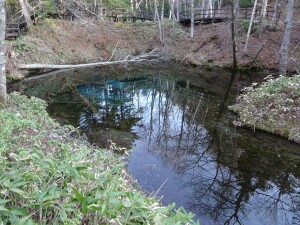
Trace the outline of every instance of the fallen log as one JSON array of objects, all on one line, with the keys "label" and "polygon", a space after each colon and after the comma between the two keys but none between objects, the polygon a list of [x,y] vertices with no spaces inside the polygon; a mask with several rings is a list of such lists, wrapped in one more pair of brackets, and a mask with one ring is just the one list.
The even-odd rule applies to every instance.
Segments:
[{"label": "fallen log", "polygon": [[69,69],[78,68],[91,67],[102,66],[118,64],[134,63],[145,62],[149,62],[155,60],[160,60],[162,56],[161,51],[162,50],[156,49],[155,49],[150,52],[142,55],[136,56],[127,56],[125,59],[116,61],[108,61],[92,63],[83,64],[79,64],[71,65],[73,64],[65,65],[45,64],[19,64],[16,66],[20,69]]},{"label": "fallen log", "polygon": [[70,80],[66,79],[65,79],[66,82],[68,87],[69,87],[72,92],[80,98],[81,98],[84,104],[89,107],[89,108],[92,112],[93,114],[97,114],[99,111],[98,110],[93,103],[89,101],[89,99],[82,94],[80,94],[76,88],[76,87]]}]

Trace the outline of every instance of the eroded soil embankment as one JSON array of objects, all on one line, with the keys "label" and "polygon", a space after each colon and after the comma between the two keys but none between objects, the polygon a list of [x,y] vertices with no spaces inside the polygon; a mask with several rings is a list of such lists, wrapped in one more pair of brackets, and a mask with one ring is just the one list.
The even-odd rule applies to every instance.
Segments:
[{"label": "eroded soil embankment", "polygon": [[[159,37],[158,24],[151,22],[140,22],[132,24],[113,23],[109,21],[95,22],[91,22],[83,24],[75,21],[51,20],[45,20],[40,22],[29,31],[16,40],[7,42],[8,55],[7,68],[10,72],[11,77],[15,74],[14,69],[16,62],[28,63],[40,63],[61,64],[94,62],[110,60],[111,58],[119,60],[129,55],[136,55],[144,53],[157,47],[162,47]],[[230,27],[230,22],[195,26],[195,34],[193,39],[189,37],[189,28],[182,26],[177,22],[164,21],[163,25],[164,29],[164,49],[168,58],[188,64],[198,65],[213,66],[230,67],[232,60],[232,51]],[[247,51],[243,51],[246,32],[241,29],[238,39],[237,48],[237,54],[240,67],[247,68],[262,68],[270,70],[277,69],[279,58],[279,51],[282,35],[282,25],[279,24],[277,31],[273,32],[265,29],[261,30],[259,26],[256,27],[256,31],[251,35]],[[298,37],[300,36],[300,26],[295,26],[293,32],[290,47],[291,51],[288,69],[295,72],[299,67],[300,50]]]}]

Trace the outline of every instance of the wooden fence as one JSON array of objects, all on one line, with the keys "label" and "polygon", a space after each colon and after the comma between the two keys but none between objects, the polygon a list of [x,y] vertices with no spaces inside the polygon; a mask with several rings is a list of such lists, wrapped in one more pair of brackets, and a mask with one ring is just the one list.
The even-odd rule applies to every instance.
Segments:
[{"label": "wooden fence", "polygon": [[[228,20],[232,19],[232,14],[230,6],[225,8],[217,9],[204,9],[206,10],[199,9],[195,9],[194,12],[194,21],[197,22],[209,23],[212,22],[219,22]],[[266,13],[264,18],[268,21],[266,22],[271,22],[275,24],[277,24],[278,21],[280,17],[280,12],[277,13],[275,10],[267,9]],[[253,8],[240,8],[239,13],[238,15],[239,19],[250,19],[252,14]],[[189,11],[182,11],[181,13],[180,11],[179,22],[182,23],[187,23],[187,24],[191,22],[191,12]],[[263,17],[261,10],[262,9],[256,9],[254,13],[254,20],[261,20]]]}]

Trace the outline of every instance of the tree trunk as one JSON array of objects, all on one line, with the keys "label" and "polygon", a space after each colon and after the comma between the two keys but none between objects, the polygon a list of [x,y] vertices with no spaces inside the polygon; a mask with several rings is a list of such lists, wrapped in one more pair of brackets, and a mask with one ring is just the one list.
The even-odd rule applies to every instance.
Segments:
[{"label": "tree trunk", "polygon": [[109,61],[92,63],[71,65],[63,65],[43,64],[21,64],[16,66],[20,69],[64,69],[79,68],[90,67],[99,66],[112,65],[119,64],[134,63],[138,63],[142,62],[144,63],[161,60],[162,54],[161,55],[161,50],[157,49],[153,49],[151,52],[136,56],[132,57],[128,57],[122,60],[114,61]]},{"label": "tree trunk", "polygon": [[250,34],[253,22],[255,12],[257,3],[257,0],[255,0],[252,13],[249,25],[247,34],[246,39],[244,50],[244,52],[246,52],[248,44]]},{"label": "tree trunk", "polygon": [[232,0],[231,8],[232,16],[231,27],[232,43],[233,61],[233,69],[237,69],[237,64],[238,66],[237,59],[236,53],[237,55],[236,47],[237,31],[238,18],[239,4],[239,0]]},{"label": "tree trunk", "polygon": [[161,11],[161,20],[165,19],[164,18],[164,0],[162,0]]},{"label": "tree trunk", "polygon": [[283,36],[282,44],[280,50],[280,56],[279,69],[279,73],[282,75],[286,75],[286,72],[288,60],[288,54],[290,42],[291,29],[292,29],[293,14],[294,0],[288,0],[288,2],[286,10],[286,15],[285,26]]},{"label": "tree trunk", "polygon": [[264,18],[266,14],[267,4],[268,4],[268,0],[263,0],[262,8],[261,15],[262,13],[262,18]]},{"label": "tree trunk", "polygon": [[153,10],[152,3],[152,1],[150,0],[148,0],[148,10]]},{"label": "tree trunk", "polygon": [[174,20],[175,18],[174,7],[175,9],[175,0],[169,0],[170,10],[169,19],[170,19]]},{"label": "tree trunk", "polygon": [[29,12],[27,7],[24,1],[25,0],[19,0],[23,15],[24,16],[27,27],[27,29],[31,29],[30,28],[32,24]]},{"label": "tree trunk", "polygon": [[194,36],[194,0],[191,0],[191,24],[190,33],[190,37],[193,38]]},{"label": "tree trunk", "polygon": [[281,7],[281,3],[280,0],[276,0],[274,4],[274,12],[272,18],[270,27],[272,28],[270,29],[274,29],[276,24],[277,24],[278,20],[279,8]]},{"label": "tree trunk", "polygon": [[5,64],[5,33],[6,21],[5,4],[5,0],[0,0],[0,102],[4,104],[6,104],[6,94],[7,96],[6,87],[6,83]]},{"label": "tree trunk", "polygon": [[103,1],[101,0],[99,0],[99,7],[98,5],[99,13],[98,14],[101,20],[103,19]]},{"label": "tree trunk", "polygon": [[238,0],[231,0],[233,1],[234,13],[233,11],[234,15],[234,19],[233,17],[234,25],[234,30],[235,40],[235,44],[237,45],[239,38],[240,25],[239,20],[239,15],[240,5],[240,1]]},{"label": "tree trunk", "polygon": [[208,15],[209,18],[213,17],[213,1],[211,0],[209,0],[209,17]]},{"label": "tree trunk", "polygon": [[155,13],[155,17],[156,17],[158,22],[159,32],[160,41],[162,44],[163,46],[164,44],[163,32],[162,28],[160,18],[157,7],[157,3],[156,1],[158,0],[154,0]]},{"label": "tree trunk", "polygon": [[[135,8],[136,10],[140,10],[140,6],[142,2],[143,4],[141,5],[145,4],[144,5],[146,4],[142,1],[144,0],[140,0],[138,3],[138,0],[136,0],[136,4]],[[144,8],[145,8],[145,7],[144,6]]]},{"label": "tree trunk", "polygon": [[171,21],[172,15],[172,0],[170,0],[168,1],[169,5],[169,18]]},{"label": "tree trunk", "polygon": [[204,18],[205,17],[204,12],[206,5],[206,1],[204,0],[202,0],[201,11],[202,9],[202,14],[201,18]]},{"label": "tree trunk", "polygon": [[180,16],[180,0],[178,0],[176,1],[177,9],[176,13],[177,17],[177,20],[181,19],[179,18]]},{"label": "tree trunk", "polygon": [[134,1],[132,0],[130,1],[131,5],[131,9],[133,12],[134,8]]}]

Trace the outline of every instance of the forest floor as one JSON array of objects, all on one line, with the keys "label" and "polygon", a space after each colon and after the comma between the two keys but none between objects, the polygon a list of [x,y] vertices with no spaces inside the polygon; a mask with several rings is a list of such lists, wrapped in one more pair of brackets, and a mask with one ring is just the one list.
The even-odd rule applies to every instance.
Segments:
[{"label": "forest floor", "polygon": [[[157,23],[151,22],[123,23],[115,23],[105,20],[100,22],[91,20],[82,22],[47,19],[38,22],[29,32],[25,32],[18,40],[7,41],[7,69],[12,79],[18,79],[21,74],[14,70],[16,63],[27,63],[72,64],[105,61],[110,60],[119,60],[129,55],[135,55],[142,54],[156,48],[163,48],[167,59],[178,61],[190,65],[197,65],[213,67],[231,67],[232,61],[232,47],[230,22],[217,23],[204,25],[200,24],[195,26],[194,38],[190,38],[189,30],[189,26],[183,26],[176,22],[172,22],[168,20],[163,21],[164,44],[159,41],[159,32]],[[279,62],[279,52],[283,30],[283,23],[280,21],[276,31],[271,31],[265,28],[261,25],[255,25],[252,33],[250,37],[248,48],[246,52],[243,51],[245,42],[246,31],[242,21],[241,21],[239,34],[237,44],[237,56],[240,69],[256,69],[277,70]],[[288,69],[291,73],[297,71],[300,67],[300,24],[295,23],[292,35],[290,48],[291,52],[289,60]]]}]

